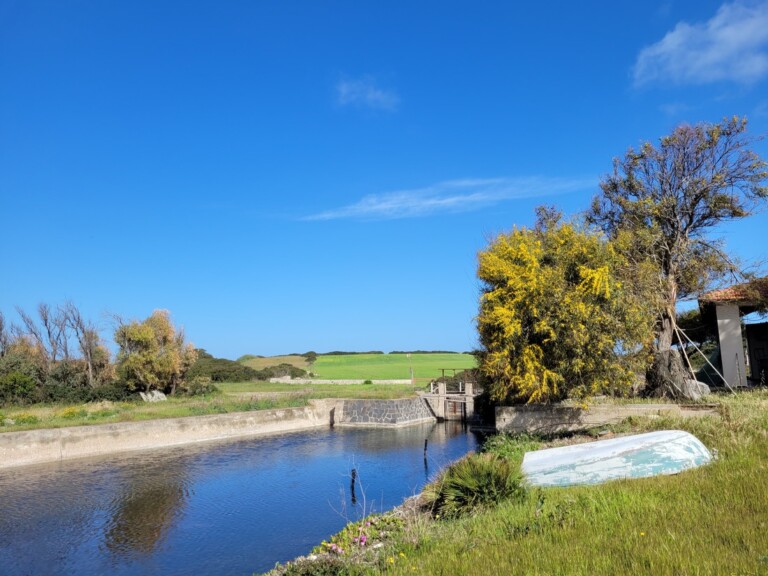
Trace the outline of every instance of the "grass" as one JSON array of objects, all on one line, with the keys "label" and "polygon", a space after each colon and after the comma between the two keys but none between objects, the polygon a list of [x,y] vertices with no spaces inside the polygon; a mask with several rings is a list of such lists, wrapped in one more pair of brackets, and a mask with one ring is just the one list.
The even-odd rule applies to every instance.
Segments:
[{"label": "grass", "polygon": [[264,394],[268,393],[281,394],[302,393],[310,399],[335,398],[373,399],[394,399],[414,396],[417,390],[422,390],[422,386],[407,384],[347,384],[343,385],[333,384],[292,384],[261,382],[244,382],[240,383],[222,383],[217,386],[227,394]]},{"label": "grass", "polygon": [[243,360],[239,360],[239,362],[256,370],[260,370],[265,368],[282,364],[289,364],[298,368],[306,370],[308,366],[304,357],[299,355],[281,355],[283,356],[261,357],[249,357]]},{"label": "grass", "polygon": [[311,399],[336,398],[377,399],[393,399],[413,396],[417,388],[412,385],[367,385],[363,384],[347,385],[302,385],[259,382],[219,383],[220,394],[191,397],[170,397],[166,402],[146,403],[140,401],[87,403],[83,404],[41,404],[19,407],[4,407],[0,416],[0,432],[136,421],[250,411],[305,406]]},{"label": "grass", "polygon": [[[768,575],[768,456],[768,391],[762,390],[722,398],[722,418],[710,416],[690,419],[635,418],[616,428],[621,431],[638,432],[661,429],[681,429],[689,431],[718,453],[718,458],[709,465],[677,475],[611,482],[604,485],[526,490],[522,496],[503,500],[456,519],[432,520],[430,514],[410,514],[402,531],[383,547],[377,564],[346,565],[347,573],[427,574],[622,575],[648,574],[659,575]],[[540,439],[521,437],[497,437],[486,449],[518,467],[524,452],[544,444]]]},{"label": "grass", "polygon": [[[451,369],[447,375],[452,375],[452,369],[460,370],[476,367],[476,360],[471,354],[449,354],[403,354],[371,354],[325,355],[318,356],[311,370],[319,379],[370,379],[374,380],[407,379],[411,377],[410,369],[413,368],[415,378],[422,383],[441,376],[440,368]],[[300,356],[278,356],[267,358],[251,358],[242,362],[246,365],[258,369],[286,362],[303,369],[308,369],[305,359]]]}]

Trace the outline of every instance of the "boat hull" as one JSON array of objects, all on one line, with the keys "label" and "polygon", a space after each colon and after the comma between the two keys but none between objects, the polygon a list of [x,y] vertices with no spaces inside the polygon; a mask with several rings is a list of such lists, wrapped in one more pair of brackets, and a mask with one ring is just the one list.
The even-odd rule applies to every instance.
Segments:
[{"label": "boat hull", "polygon": [[525,453],[522,469],[528,483],[535,486],[566,486],[584,484],[595,484],[622,478],[638,478],[677,473],[706,464],[712,460],[712,454],[696,437],[684,431],[672,430],[653,432]]}]

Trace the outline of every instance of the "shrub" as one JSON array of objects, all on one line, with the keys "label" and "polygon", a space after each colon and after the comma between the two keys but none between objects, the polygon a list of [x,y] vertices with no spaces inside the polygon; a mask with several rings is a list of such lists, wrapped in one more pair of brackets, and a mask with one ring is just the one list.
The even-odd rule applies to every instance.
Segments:
[{"label": "shrub", "polygon": [[219,393],[221,391],[212,383],[211,378],[201,377],[195,377],[186,387],[184,393],[188,396],[199,396]]},{"label": "shrub", "polygon": [[92,401],[98,401],[105,400],[113,402],[116,402],[128,399],[131,396],[126,387],[118,382],[111,382],[92,389],[90,393]]},{"label": "shrub", "polygon": [[324,555],[313,559],[302,559],[277,568],[272,574],[280,574],[284,576],[351,576],[363,573],[353,565],[349,564],[343,559],[338,557]]},{"label": "shrub", "polygon": [[22,404],[35,401],[37,394],[37,388],[35,379],[19,371],[12,371],[0,377],[0,402],[5,403],[17,403]]},{"label": "shrub", "polygon": [[473,454],[453,464],[441,474],[437,480],[426,487],[424,493],[427,503],[433,514],[445,517],[458,517],[506,499],[523,497],[526,491],[521,484],[521,476],[518,466],[503,458],[490,454]]},{"label": "shrub", "polygon": [[14,415],[12,419],[18,424],[36,424],[39,422],[39,418],[35,415],[27,413],[21,413]]},{"label": "shrub", "polygon": [[70,419],[81,418],[87,416],[87,411],[83,407],[79,406],[70,406],[60,411],[57,415],[58,416],[65,419]]},{"label": "shrub", "polygon": [[64,403],[82,403],[90,401],[92,396],[92,392],[90,388],[86,387],[75,387],[64,384],[47,381],[40,390],[40,399],[45,402]]},{"label": "shrub", "polygon": [[371,385],[373,384],[372,380],[368,379],[367,379],[362,383],[365,385]]}]

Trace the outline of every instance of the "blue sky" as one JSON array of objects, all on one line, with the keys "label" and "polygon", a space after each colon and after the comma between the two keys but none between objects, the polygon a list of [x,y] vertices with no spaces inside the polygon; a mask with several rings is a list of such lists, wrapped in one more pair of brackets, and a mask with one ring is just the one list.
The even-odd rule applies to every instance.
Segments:
[{"label": "blue sky", "polygon": [[[192,1],[0,0],[0,309],[13,320],[15,304],[32,312],[39,301],[57,305],[70,298],[111,337],[106,312],[139,319],[165,307],[194,343],[221,357],[313,350],[471,349],[476,346],[474,319],[477,308],[476,254],[494,234],[532,223],[535,205],[556,204],[569,214],[585,209],[614,158],[644,140],[656,141],[682,122],[715,122],[728,115],[747,115],[752,135],[768,133],[768,2],[454,2]],[[768,216],[763,213],[721,231],[731,251],[747,261],[764,257]],[[755,150],[768,158],[765,140]]]}]

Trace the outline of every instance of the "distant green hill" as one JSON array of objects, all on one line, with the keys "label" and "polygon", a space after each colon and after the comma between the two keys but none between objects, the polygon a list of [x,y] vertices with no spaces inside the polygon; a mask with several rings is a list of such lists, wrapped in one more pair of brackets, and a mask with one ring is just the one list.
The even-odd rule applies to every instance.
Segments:
[{"label": "distant green hill", "polygon": [[[476,368],[476,360],[472,355],[463,353],[395,353],[385,354],[377,353],[351,354],[319,354],[311,369],[318,379],[369,379],[373,380],[406,379],[410,378],[412,366],[415,379],[426,381],[439,377],[441,373],[440,369],[451,369],[445,375],[452,375],[452,371]],[[303,369],[308,369],[305,357],[298,355],[277,356],[263,358],[248,355],[240,360],[242,364],[257,370],[267,366],[284,363],[288,363]]]}]

